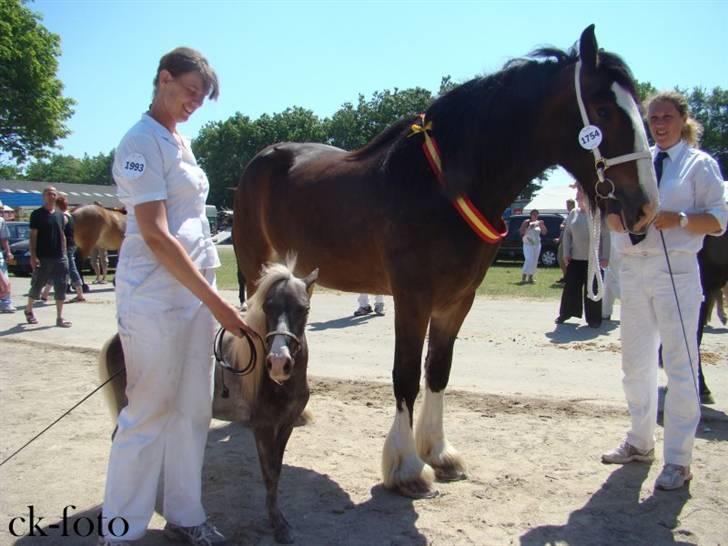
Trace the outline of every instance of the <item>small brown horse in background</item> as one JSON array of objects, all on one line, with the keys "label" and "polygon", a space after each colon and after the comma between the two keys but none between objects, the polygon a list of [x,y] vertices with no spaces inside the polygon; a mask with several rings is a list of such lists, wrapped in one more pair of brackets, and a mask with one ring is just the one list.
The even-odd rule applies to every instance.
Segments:
[{"label": "small brown horse in background", "polygon": [[[393,294],[395,309],[395,342],[393,376],[396,415],[382,451],[383,485],[409,496],[431,495],[433,478],[448,480],[465,478],[465,463],[445,437],[443,422],[444,394],[449,380],[455,339],[500,244],[483,241],[472,231],[453,206],[467,196],[491,225],[502,225],[501,215],[528,183],[550,166],[560,164],[581,182],[593,205],[598,195],[619,201],[623,222],[632,232],[644,232],[657,210],[657,187],[631,71],[619,57],[599,50],[592,25],[582,33],[578,49],[566,52],[553,48],[538,50],[529,58],[512,61],[495,74],[467,82],[434,101],[422,119],[412,118],[396,123],[360,150],[349,152],[322,144],[281,143],[265,148],[248,164],[236,191],[233,233],[237,261],[252,294],[262,264],[290,251],[297,252],[301,269],[319,267],[321,285],[355,293]],[[414,404],[420,388],[423,345],[429,327],[428,351],[425,362],[426,388],[420,419],[414,424]],[[598,134],[603,157],[625,159],[620,163],[595,163],[594,152],[585,147]],[[425,134],[437,142],[439,161],[424,152]],[[596,184],[607,168],[609,179]],[[586,112],[582,116],[578,96]]]},{"label": "small brown horse in background", "polygon": [[74,220],[74,237],[82,258],[87,258],[94,246],[108,250],[118,250],[123,242],[126,226],[126,215],[117,210],[111,210],[95,204],[78,207],[72,213]]},{"label": "small brown horse in background", "polygon": [[[308,349],[305,332],[313,286],[318,274],[317,269],[301,280],[293,275],[294,261],[285,265],[275,264],[264,267],[254,297],[249,298],[245,321],[261,338],[255,342],[258,360],[250,375],[232,375],[217,366],[215,372],[215,385],[213,405],[213,418],[246,423],[253,429],[262,473],[267,491],[266,505],[276,541],[280,543],[293,543],[291,528],[278,506],[278,486],[284,452],[294,425],[301,418],[309,397],[307,377]],[[125,364],[121,341],[117,334],[104,345],[99,357],[99,370],[102,381],[106,381],[116,373],[122,371],[104,388],[114,421],[127,402]],[[243,369],[250,360],[250,347],[246,341],[225,332],[221,341],[222,360],[235,369]]]}]

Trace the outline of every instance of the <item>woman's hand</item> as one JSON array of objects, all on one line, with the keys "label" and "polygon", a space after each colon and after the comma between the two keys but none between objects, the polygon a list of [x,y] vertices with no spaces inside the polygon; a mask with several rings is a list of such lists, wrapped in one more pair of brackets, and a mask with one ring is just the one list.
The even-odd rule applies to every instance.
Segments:
[{"label": "woman's hand", "polygon": [[242,330],[248,332],[256,333],[245,323],[239,311],[233,306],[220,298],[216,305],[209,307],[213,315],[223,328],[231,334],[237,337],[242,337]]},{"label": "woman's hand", "polygon": [[668,229],[672,229],[680,226],[680,217],[677,212],[667,211],[659,211],[654,221],[654,227],[661,230]]}]

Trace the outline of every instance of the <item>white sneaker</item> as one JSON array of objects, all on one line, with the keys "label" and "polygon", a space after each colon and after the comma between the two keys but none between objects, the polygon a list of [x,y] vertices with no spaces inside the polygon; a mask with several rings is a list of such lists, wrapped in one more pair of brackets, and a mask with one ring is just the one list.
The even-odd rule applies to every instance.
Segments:
[{"label": "white sneaker", "polygon": [[624,464],[632,462],[646,462],[651,463],[654,459],[654,449],[643,451],[638,449],[627,442],[624,442],[617,448],[609,452],[602,454],[602,462],[606,464]]},{"label": "white sneaker", "polygon": [[213,525],[206,521],[200,525],[189,527],[178,526],[169,522],[165,525],[164,534],[169,538],[181,541],[183,540],[194,546],[222,546],[226,544],[226,539]]},{"label": "white sneaker", "polygon": [[376,303],[374,307],[374,313],[379,316],[384,316],[385,314],[384,307],[384,303]]},{"label": "white sneaker", "polygon": [[689,466],[683,466],[675,464],[666,463],[663,468],[655,483],[655,488],[663,490],[674,490],[680,488],[692,479],[692,475]]}]

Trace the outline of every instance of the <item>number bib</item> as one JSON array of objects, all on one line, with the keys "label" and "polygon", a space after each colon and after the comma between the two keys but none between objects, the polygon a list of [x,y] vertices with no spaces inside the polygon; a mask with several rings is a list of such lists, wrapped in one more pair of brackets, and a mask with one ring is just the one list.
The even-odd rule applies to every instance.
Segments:
[{"label": "number bib", "polygon": [[121,167],[125,177],[129,180],[133,180],[139,177],[144,173],[145,167],[145,159],[143,155],[139,153],[132,153],[123,160]]},{"label": "number bib", "polygon": [[602,140],[602,132],[597,126],[590,125],[583,127],[579,134],[579,143],[581,147],[587,150],[593,150],[601,144]]}]

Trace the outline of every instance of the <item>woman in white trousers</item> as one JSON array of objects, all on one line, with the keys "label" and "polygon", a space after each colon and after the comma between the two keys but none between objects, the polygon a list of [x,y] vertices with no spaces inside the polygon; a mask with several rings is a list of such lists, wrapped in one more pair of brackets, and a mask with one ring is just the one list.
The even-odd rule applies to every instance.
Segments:
[{"label": "woman in white trousers", "polygon": [[[658,346],[662,343],[663,364],[668,380],[664,411],[664,466],[655,483],[656,489],[677,490],[693,477],[690,469],[695,432],[701,416],[697,379],[698,348],[696,339],[701,293],[697,256],[705,235],[720,235],[725,231],[728,218],[721,172],[715,160],[696,148],[700,126],[689,117],[687,100],[677,92],[665,92],[652,97],[647,106],[649,128],[656,144],[653,153],[660,197],[660,211],[643,240],[622,233],[621,302],[621,325],[623,385],[631,418],[631,427],[624,442],[613,451],[603,454],[602,462],[621,464],[637,461],[650,462],[654,459],[654,451],[657,403]],[[619,216],[610,215],[608,219],[611,229],[624,232]]]},{"label": "woman in white trousers", "polygon": [[126,236],[116,273],[117,321],[126,363],[128,405],[121,411],[110,454],[99,544],[106,546],[124,544],[143,537],[159,495],[168,537],[201,546],[225,544],[224,536],[208,522],[201,501],[201,474],[208,427],[210,422],[213,385],[212,349],[215,319],[227,330],[237,336],[246,327],[237,310],[216,292],[214,271],[220,264],[204,210],[209,187],[205,173],[198,166],[187,139],[177,133],[176,124],[186,121],[207,97],[216,98],[219,92],[216,74],[198,51],[179,47],[161,58],[155,81],[152,107],[126,134],[116,149],[112,172],[119,189],[119,197],[128,209]]}]

